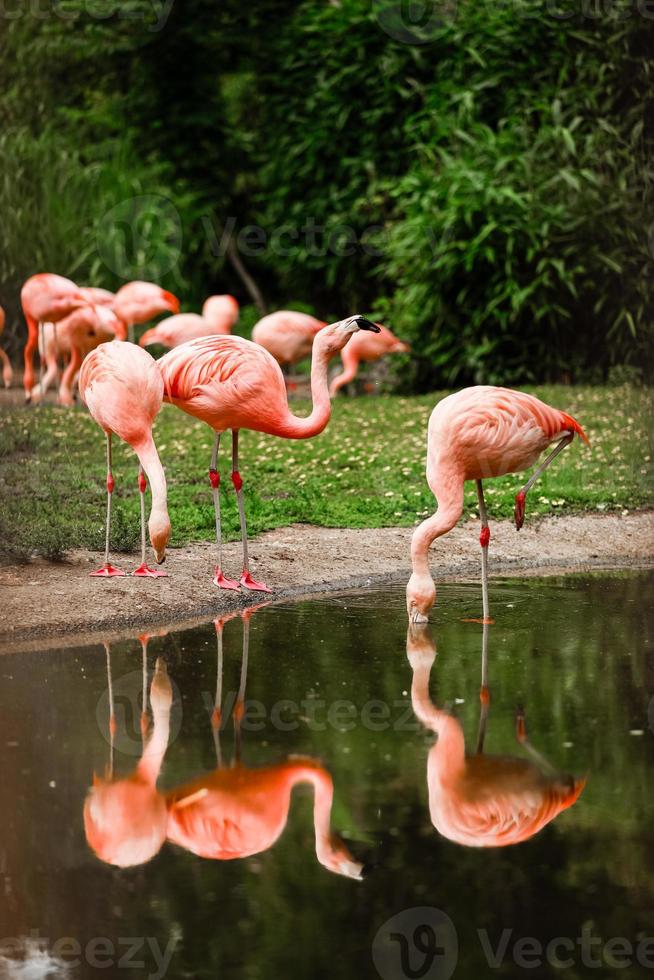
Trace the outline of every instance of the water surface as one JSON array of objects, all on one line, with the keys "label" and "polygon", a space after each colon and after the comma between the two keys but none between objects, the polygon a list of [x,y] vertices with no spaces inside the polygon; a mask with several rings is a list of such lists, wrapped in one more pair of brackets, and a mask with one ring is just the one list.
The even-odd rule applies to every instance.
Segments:
[{"label": "water surface", "polygon": [[[650,976],[654,960],[654,855],[651,773],[654,762],[654,660],[650,643],[652,573],[493,581],[490,601],[496,622],[488,631],[490,698],[483,751],[510,772],[488,789],[490,810],[527,778],[532,796],[548,781],[563,793],[587,780],[576,799],[523,842],[500,847],[463,846],[435,829],[430,812],[428,769],[447,746],[414,712],[403,589],[395,588],[260,608],[245,626],[239,616],[223,625],[221,715],[214,714],[219,654],[215,625],[150,638],[147,651],[148,686],[158,657],[164,659],[174,690],[169,737],[158,785],[160,794],[181,792],[188,814],[218,778],[223,838],[234,849],[247,834],[251,851],[267,807],[279,806],[279,781],[298,771],[297,755],[308,759],[323,792],[334,781],[329,825],[336,854],[367,867],[363,882],[327,868],[317,854],[313,820],[314,790],[307,782],[294,787],[279,838],[246,858],[200,857],[189,847],[165,840],[151,861],[123,869],[99,859],[86,841],[83,808],[95,775],[124,779],[134,772],[141,754],[142,649],[139,641],[85,647],[5,656],[1,659],[0,938],[3,942],[0,976],[154,976],[215,978],[395,977]],[[410,646],[414,667],[429,678],[429,708],[474,755],[480,714],[481,625],[463,621],[478,614],[478,585],[441,586],[435,620]],[[542,757],[538,765],[516,739],[516,714],[522,707],[529,740]],[[263,770],[273,775],[261,791],[233,791],[234,773],[253,786]],[[111,673],[115,723],[113,754],[110,747],[107,659]],[[235,729],[239,691],[244,698],[240,731]],[[431,646],[439,652],[430,668]]]}]

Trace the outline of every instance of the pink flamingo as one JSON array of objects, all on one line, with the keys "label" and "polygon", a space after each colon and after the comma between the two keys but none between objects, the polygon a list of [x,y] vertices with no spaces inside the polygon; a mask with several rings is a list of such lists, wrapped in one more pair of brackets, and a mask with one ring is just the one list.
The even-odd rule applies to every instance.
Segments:
[{"label": "pink flamingo", "polygon": [[209,475],[213,493],[218,556],[213,583],[222,588],[238,590],[239,582],[227,579],[222,572],[218,455],[221,434],[228,429],[232,429],[232,482],[237,495],[243,550],[243,571],[239,584],[249,590],[271,592],[266,585],[253,579],[249,570],[246,523],[241,479],[238,462],[238,435],[240,429],[246,428],[285,438],[296,439],[310,438],[323,431],[330,418],[331,408],[327,384],[327,371],[330,357],[337,353],[359,329],[376,331],[378,327],[359,315],[327,326],[317,334],[313,347],[311,382],[313,409],[308,418],[298,418],[290,412],[283,375],[275,359],[261,346],[236,336],[208,336],[182,345],[168,352],[157,363],[164,380],[165,399],[189,414],[206,422],[216,433]]},{"label": "pink flamingo", "polygon": [[129,342],[134,342],[134,325],[144,323],[163,312],[179,313],[180,306],[179,301],[173,294],[152,283],[141,281],[132,281],[121,287],[115,295],[112,308],[117,317],[127,325]]},{"label": "pink flamingo", "polygon": [[295,311],[282,310],[267,315],[256,323],[252,332],[252,340],[266,349],[281,366],[288,366],[310,356],[315,336],[327,324],[310,315]]},{"label": "pink flamingo", "polygon": [[141,728],[144,743],[141,757],[134,771],[126,777],[115,778],[113,768],[113,745],[117,727],[113,704],[113,689],[109,646],[105,643],[107,667],[110,716],[109,720],[110,760],[108,771],[104,778],[94,776],[93,785],[86,797],[83,814],[86,839],[90,847],[100,860],[117,867],[131,867],[149,861],[158,853],[166,839],[168,817],[165,796],[159,792],[156,784],[169,742],[172,689],[164,661],[158,657],[150,690],[153,725],[151,734],[147,738],[147,662],[145,658],[147,638],[143,644],[144,706]]},{"label": "pink flamingo", "polygon": [[112,307],[116,294],[108,290],[98,287],[93,287],[87,286],[85,287],[80,287],[80,291],[87,299],[90,304],[96,306],[105,306]]},{"label": "pink flamingo", "polygon": [[532,762],[513,756],[484,754],[483,749],[490,700],[487,685],[487,647],[488,623],[483,628],[481,714],[475,754],[466,754],[463,730],[458,720],[432,703],[429,694],[429,677],[436,655],[434,643],[425,627],[409,626],[407,637],[407,655],[413,670],[411,695],[413,710],[420,721],[439,737],[429,753],[427,775],[431,821],[438,832],[453,842],[469,847],[503,847],[525,842],[577,801],[587,781],[558,773],[527,740],[523,713],[518,714],[516,735],[519,742],[533,758]]},{"label": "pink flamingo", "polygon": [[79,380],[80,393],[92,416],[105,432],[107,452],[107,516],[104,566],[90,575],[108,577],[125,574],[109,563],[109,549],[112,494],[115,486],[112,470],[112,433],[131,445],[140,461],[138,480],[141,515],[141,566],[132,574],[139,577],[159,577],[167,573],[147,567],[145,555],[145,507],[146,473],[152,487],[152,506],[148,524],[150,540],[158,563],[163,563],[171,528],[167,510],[166,479],[152,435],[152,426],[162,404],[163,383],[155,361],[148,353],[135,345],[110,342],[102,344],[88,354],[82,365]]},{"label": "pink flamingo", "polygon": [[59,369],[59,356],[68,357],[68,364],[64,372],[59,391],[59,403],[65,405],[72,405],[74,380],[80,368],[84,356],[101,343],[117,339],[125,340],[126,334],[125,326],[107,306],[86,306],[76,310],[57,324],[47,323],[42,324],[42,343],[40,347],[40,354],[46,365],[46,371],[38,384],[32,389],[31,398],[35,403],[44,397],[51,383],[56,379]]},{"label": "pink flamingo", "polygon": [[229,334],[239,315],[238,302],[230,295],[209,297],[204,303],[202,316],[193,313],[179,314],[167,318],[143,334],[138,342],[143,347],[158,344],[170,349],[202,336],[213,334]]},{"label": "pink flamingo", "polygon": [[330,386],[330,394],[333,398],[339,389],[354,379],[357,373],[360,362],[372,362],[392,353],[403,353],[411,351],[410,345],[396,337],[392,332],[379,323],[380,331],[377,335],[361,334],[357,335],[352,341],[341,353],[343,371],[332,379]]},{"label": "pink flamingo", "polygon": [[235,739],[235,757],[230,768],[224,767],[220,745],[220,731],[224,720],[222,712],[222,628],[229,615],[216,621],[218,667],[215,705],[211,718],[217,761],[216,768],[167,794],[168,818],[167,840],[201,857],[217,860],[234,860],[260,853],[271,847],[282,834],[288,819],[292,790],[297,784],[306,783],[313,787],[315,848],[318,861],[328,870],[357,880],[361,879],[362,865],[354,861],[346,847],[331,831],[330,823],[334,789],[332,777],[324,767],[309,757],[295,757],[270,766],[251,768],[242,764],[240,730],[244,712],[249,640],[249,620],[253,610],[242,612],[243,626],[243,647],[240,684],[233,712]]},{"label": "pink flamingo", "polygon": [[[0,345],[0,361],[2,364],[2,375],[5,388],[10,388],[13,378],[13,371],[9,357],[3,348]],[[5,323],[5,310],[0,306],[0,335],[4,331]]]},{"label": "pink flamingo", "polygon": [[33,276],[26,281],[21,290],[21,302],[28,330],[28,338],[24,351],[24,368],[23,383],[26,401],[29,402],[34,384],[33,355],[39,344],[40,334],[40,324],[47,322],[58,322],[79,307],[88,305],[88,300],[76,284],[68,279],[51,273],[42,273]]},{"label": "pink flamingo", "polygon": [[588,440],[581,426],[569,414],[549,406],[533,396],[507,388],[475,385],[441,399],[430,417],[428,431],[427,481],[438,503],[438,511],[415,529],[411,544],[412,574],[407,585],[407,612],[412,623],[426,622],[436,597],[436,589],[429,571],[428,556],[430,544],[453,528],[463,513],[463,485],[466,480],[476,480],[481,524],[483,613],[484,621],[489,621],[487,557],[490,533],[482,486],[483,479],[521,471],[532,466],[544,449],[558,439],[559,443],[527,481],[515,497],[515,521],[518,531],[524,523],[526,495],[540,475],[577,433],[588,445]]}]

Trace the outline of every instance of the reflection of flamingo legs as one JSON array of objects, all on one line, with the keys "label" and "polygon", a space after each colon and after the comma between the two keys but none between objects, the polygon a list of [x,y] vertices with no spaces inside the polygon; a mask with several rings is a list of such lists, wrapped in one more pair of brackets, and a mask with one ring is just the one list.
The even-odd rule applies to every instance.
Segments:
[{"label": "reflection of flamingo legs", "polygon": [[526,730],[524,709],[519,707],[516,714],[516,738],[519,743],[534,760],[540,766],[545,770],[554,775],[559,771],[531,744],[527,737]]},{"label": "reflection of flamingo legs", "polygon": [[488,623],[484,622],[483,626],[482,643],[482,661],[480,699],[480,715],[476,751],[477,755],[483,753],[487,722],[490,705],[490,694],[488,684]]}]

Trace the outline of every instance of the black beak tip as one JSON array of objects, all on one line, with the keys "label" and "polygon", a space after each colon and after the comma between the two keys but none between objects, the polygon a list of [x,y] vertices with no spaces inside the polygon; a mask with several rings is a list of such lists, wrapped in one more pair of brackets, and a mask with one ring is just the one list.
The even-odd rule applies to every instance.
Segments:
[{"label": "black beak tip", "polygon": [[381,333],[379,326],[361,315],[358,315],[354,317],[359,329],[371,331],[375,333]]},{"label": "black beak tip", "polygon": [[165,563],[166,559],[166,555],[164,555],[161,559],[157,559],[157,563],[160,564],[160,565]]}]

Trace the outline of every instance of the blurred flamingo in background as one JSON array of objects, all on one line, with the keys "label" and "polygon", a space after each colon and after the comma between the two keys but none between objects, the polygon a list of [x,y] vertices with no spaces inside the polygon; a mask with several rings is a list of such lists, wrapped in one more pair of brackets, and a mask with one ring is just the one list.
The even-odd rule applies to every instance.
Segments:
[{"label": "blurred flamingo in background", "polygon": [[[0,345],[0,361],[2,364],[2,375],[5,388],[10,388],[13,378],[13,371],[10,360],[4,349]],[[5,310],[0,306],[0,335],[4,331],[5,323]]]},{"label": "blurred flamingo in background", "polygon": [[332,834],[330,825],[334,791],[332,776],[324,767],[311,758],[295,757],[271,766],[251,768],[242,765],[240,728],[245,708],[245,691],[249,646],[249,620],[253,610],[246,610],[241,614],[243,622],[243,646],[240,684],[233,711],[235,738],[235,756],[230,768],[224,767],[220,744],[220,731],[224,721],[222,710],[222,628],[229,616],[216,620],[217,644],[217,682],[212,724],[216,754],[216,768],[167,794],[168,818],[168,840],[201,857],[217,860],[231,860],[261,853],[271,847],[281,835],[287,823],[292,790],[297,784],[306,783],[313,787],[314,795],[313,813],[316,855],[320,863],[330,871],[359,880],[363,866],[354,861],[344,844]]},{"label": "blurred flamingo in background", "polygon": [[380,330],[379,334],[358,334],[341,353],[343,371],[332,379],[330,386],[330,396],[334,396],[340,388],[354,379],[358,371],[359,363],[376,361],[391,353],[405,353],[410,351],[410,345],[399,339],[387,328],[378,323]]},{"label": "blurred flamingo in background", "polygon": [[429,677],[436,655],[434,642],[425,626],[409,626],[407,637],[407,656],[413,670],[411,696],[414,713],[427,728],[437,734],[438,740],[429,753],[427,775],[431,821],[437,831],[449,840],[468,847],[503,847],[526,841],[578,800],[586,781],[556,771],[530,744],[526,736],[523,713],[518,714],[516,737],[535,761],[505,755],[497,756],[484,754],[483,750],[490,699],[487,686],[488,624],[483,626],[481,713],[476,752],[467,756],[462,725],[450,713],[436,707],[429,697]]},{"label": "blurred flamingo in background", "polygon": [[280,365],[287,367],[310,356],[315,336],[326,324],[312,316],[301,312],[282,310],[267,315],[256,323],[252,332],[252,340],[266,349]]},{"label": "blurred flamingo in background", "polygon": [[86,306],[76,310],[57,324],[43,323],[40,354],[46,365],[46,372],[31,392],[32,401],[37,402],[44,397],[51,383],[55,381],[59,371],[59,358],[68,358],[68,364],[64,372],[59,391],[59,402],[64,405],[73,405],[73,387],[84,356],[101,343],[117,339],[124,340],[126,336],[125,326],[107,306]]},{"label": "blurred flamingo in background", "polygon": [[42,273],[30,277],[23,286],[21,292],[21,302],[27,325],[28,338],[24,351],[24,368],[23,383],[26,401],[29,402],[34,384],[33,355],[39,344],[41,330],[39,325],[45,322],[56,323],[80,307],[88,305],[88,300],[76,284],[69,279],[50,273]]},{"label": "blurred flamingo in background", "polygon": [[[298,418],[290,412],[283,375],[277,362],[263,347],[236,336],[206,336],[174,348],[156,362],[164,381],[165,399],[189,414],[206,422],[216,433],[209,474],[214,500],[218,559],[213,582],[221,588],[238,589],[239,585],[254,591],[271,591],[264,583],[255,581],[250,574],[244,504],[238,457],[238,432],[244,428],[292,439],[310,438],[321,432],[329,421],[331,409],[327,383],[328,360],[343,347],[359,329],[375,331],[379,328],[360,316],[354,316],[323,328],[317,335],[313,347],[311,383],[313,408],[308,418]],[[237,495],[243,550],[243,571],[239,582],[227,579],[222,572],[218,453],[221,434],[228,429],[232,429],[232,482]]]},{"label": "blurred flamingo in background", "polygon": [[141,511],[141,542],[142,564],[132,575],[142,577],[159,577],[167,573],[149,568],[145,559],[145,506],[146,474],[150,481],[152,493],[152,505],[148,524],[150,540],[158,563],[163,563],[171,528],[167,510],[167,496],[166,479],[152,435],[152,427],[163,401],[163,383],[155,361],[148,353],[135,345],[111,342],[102,344],[88,354],[82,365],[79,380],[80,393],[92,416],[105,432],[107,449],[107,515],[104,565],[91,575],[105,577],[125,574],[109,563],[109,550],[112,495],[115,485],[112,469],[112,433],[127,442],[138,456],[140,464],[138,479]]},{"label": "blurred flamingo in background", "polygon": [[[142,756],[132,774],[116,779],[113,769],[114,740],[116,732],[110,652],[109,645],[105,643],[107,663],[109,710],[110,763],[104,779],[94,776],[93,785],[86,798],[83,812],[85,833],[88,844],[99,859],[114,866],[129,867],[147,862],[158,853],[166,839],[167,815],[165,796],[157,790],[156,784],[169,742],[172,689],[164,661],[157,659],[150,691],[153,726],[151,734],[147,739],[147,724],[141,723],[143,742]],[[147,705],[147,664],[144,668],[143,703]]]},{"label": "blurred flamingo in background", "polygon": [[412,574],[407,585],[407,612],[412,623],[426,622],[437,592],[429,570],[428,553],[432,541],[451,530],[463,514],[464,480],[476,480],[481,524],[483,613],[484,621],[489,621],[488,583],[488,549],[490,533],[481,480],[521,471],[532,466],[544,449],[558,439],[559,443],[527,481],[515,498],[515,521],[518,531],[524,523],[526,494],[540,475],[577,433],[588,445],[588,440],[581,426],[569,414],[549,406],[533,396],[510,389],[488,386],[477,386],[464,389],[441,400],[430,416],[428,433],[427,481],[438,503],[438,511],[415,529],[411,544]]},{"label": "blurred flamingo in background", "polygon": [[118,290],[113,300],[112,308],[117,317],[127,325],[128,337],[130,342],[134,342],[134,326],[148,321],[159,314],[166,312],[179,313],[180,306],[179,301],[173,294],[150,282],[138,281],[133,281],[126,284]]},{"label": "blurred flamingo in background", "polygon": [[80,287],[80,291],[90,304],[96,306],[112,306],[115,299],[116,294],[108,290],[98,287],[88,286]]},{"label": "blurred flamingo in background", "polygon": [[167,318],[141,336],[139,343],[142,347],[158,344],[168,348],[174,348],[183,343],[211,334],[229,334],[239,315],[238,303],[231,295],[209,297],[204,303],[202,315],[191,313],[178,314]]}]

